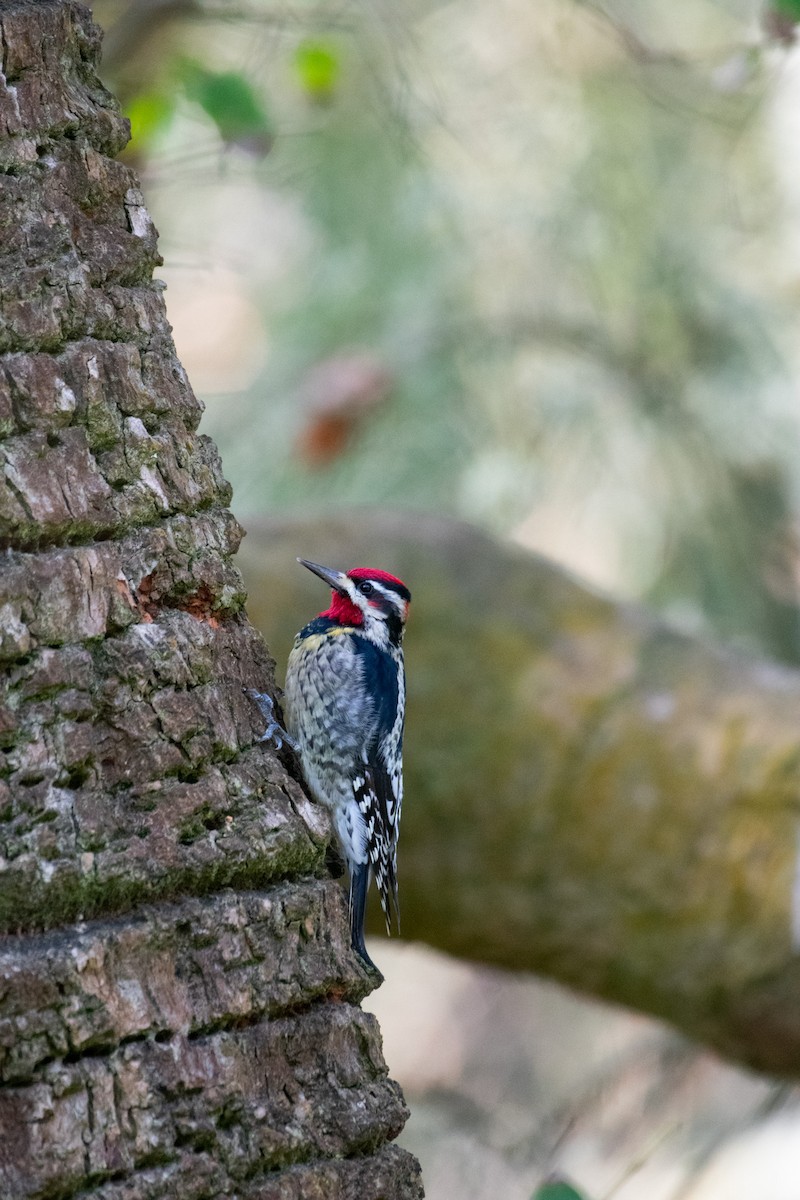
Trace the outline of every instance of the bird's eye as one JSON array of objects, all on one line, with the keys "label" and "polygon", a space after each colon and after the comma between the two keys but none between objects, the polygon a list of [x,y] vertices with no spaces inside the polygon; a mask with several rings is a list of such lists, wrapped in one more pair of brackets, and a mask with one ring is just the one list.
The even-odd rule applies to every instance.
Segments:
[{"label": "bird's eye", "polygon": [[366,581],[360,584],[359,589],[363,595],[367,596],[371,594],[374,590],[373,585],[368,581]]}]

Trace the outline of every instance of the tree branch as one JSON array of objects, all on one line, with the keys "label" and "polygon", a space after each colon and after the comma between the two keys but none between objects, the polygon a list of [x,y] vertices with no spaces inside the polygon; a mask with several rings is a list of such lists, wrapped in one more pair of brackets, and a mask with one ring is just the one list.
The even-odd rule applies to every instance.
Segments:
[{"label": "tree branch", "polygon": [[406,791],[400,849],[400,891],[404,933],[452,954],[517,970],[538,971],[583,990],[659,1015],[732,1058],[781,1075],[800,1076],[800,956],[800,866],[800,673],[682,636],[643,611],[594,595],[552,565],[455,522],[426,516],[359,513],[356,518],[275,521],[251,531],[240,557],[251,592],[251,611],[282,661],[294,630],[319,606],[320,597],[292,564],[297,553],[340,566],[372,562],[406,578],[414,596],[406,652],[409,682]]}]

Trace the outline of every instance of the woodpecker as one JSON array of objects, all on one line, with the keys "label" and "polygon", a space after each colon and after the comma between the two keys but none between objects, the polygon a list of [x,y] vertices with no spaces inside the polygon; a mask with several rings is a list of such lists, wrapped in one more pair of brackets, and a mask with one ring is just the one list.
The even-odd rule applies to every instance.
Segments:
[{"label": "woodpecker", "polygon": [[364,920],[370,879],[375,878],[389,934],[394,921],[400,930],[396,871],[398,835],[402,801],[402,750],[405,709],[405,681],[402,642],[411,596],[404,582],[384,571],[359,567],[345,573],[299,558],[299,562],[332,588],[332,603],[298,633],[288,660],[284,702],[287,730],[297,749],[306,779],[314,798],[331,810],[333,822],[349,873],[351,938],[353,948],[368,966],[374,967],[364,944]]}]

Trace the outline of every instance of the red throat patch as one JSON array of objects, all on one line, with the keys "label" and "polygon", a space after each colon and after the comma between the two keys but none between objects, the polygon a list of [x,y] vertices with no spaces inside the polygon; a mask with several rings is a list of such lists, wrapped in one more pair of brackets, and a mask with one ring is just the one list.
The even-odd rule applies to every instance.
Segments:
[{"label": "red throat patch", "polygon": [[341,625],[363,625],[363,613],[348,597],[337,591],[333,591],[331,606],[319,615],[334,620]]}]

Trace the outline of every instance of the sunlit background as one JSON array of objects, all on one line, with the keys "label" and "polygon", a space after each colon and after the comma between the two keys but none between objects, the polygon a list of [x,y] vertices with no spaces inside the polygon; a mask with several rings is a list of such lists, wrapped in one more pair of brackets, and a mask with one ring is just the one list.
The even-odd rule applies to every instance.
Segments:
[{"label": "sunlit background", "polygon": [[[280,0],[99,0],[94,13],[107,30],[105,74],[133,120],[131,151],[161,238],[168,308],[180,356],[207,409],[203,429],[217,440],[242,524],[268,513],[358,506],[431,510],[464,518],[553,557],[596,586],[658,608],[682,627],[800,663],[799,534],[800,51],[793,42],[798,0],[486,0],[375,0],[285,4]],[[402,1140],[420,1156],[430,1200],[527,1200],[552,1170],[568,1176],[587,1200],[795,1200],[800,1192],[800,1111],[793,1091],[724,1067],[652,1022],[571,997],[549,984],[488,973],[411,947],[380,947],[388,982],[369,1002],[382,1021],[389,1067],[405,1088],[413,1114]]]}]

